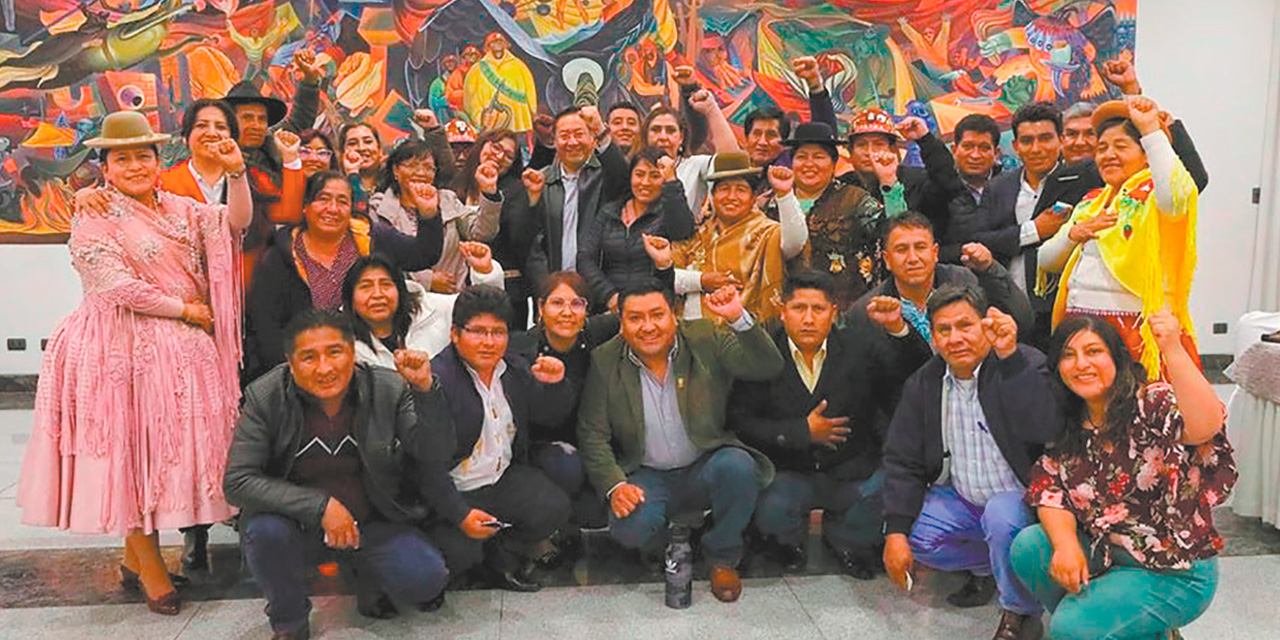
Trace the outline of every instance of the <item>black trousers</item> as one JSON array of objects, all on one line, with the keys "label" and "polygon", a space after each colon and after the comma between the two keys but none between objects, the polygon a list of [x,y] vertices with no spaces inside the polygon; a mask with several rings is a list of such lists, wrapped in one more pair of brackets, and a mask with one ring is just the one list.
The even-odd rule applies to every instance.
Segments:
[{"label": "black trousers", "polygon": [[472,539],[451,523],[440,523],[428,529],[428,535],[442,553],[451,574],[459,575],[485,560],[498,570],[509,571],[518,569],[529,560],[534,547],[568,522],[571,510],[570,499],[537,468],[514,462],[496,484],[462,493],[463,499],[470,507],[483,510],[503,522],[513,525],[485,541]]}]

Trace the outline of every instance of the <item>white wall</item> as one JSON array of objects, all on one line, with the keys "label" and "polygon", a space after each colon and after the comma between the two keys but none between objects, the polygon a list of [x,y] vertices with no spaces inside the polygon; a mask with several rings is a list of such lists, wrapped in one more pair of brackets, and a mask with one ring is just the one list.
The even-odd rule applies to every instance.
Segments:
[{"label": "white wall", "polygon": [[[1273,0],[1139,0],[1136,62],[1144,92],[1185,122],[1208,169],[1211,182],[1199,201],[1199,263],[1191,303],[1202,353],[1233,353],[1235,322],[1247,309],[1255,225],[1260,207],[1252,204],[1252,189],[1260,185],[1269,81],[1279,70],[1269,68],[1277,2]],[[1228,323],[1230,334],[1212,335],[1213,323]]]},{"label": "white wall", "polygon": [[[42,355],[40,343],[79,302],[81,292],[78,278],[71,267],[67,247],[63,245],[0,245],[0,375],[27,374],[39,373]],[[28,345],[26,351],[8,351],[6,343],[9,338],[25,338]]]},{"label": "white wall", "polygon": [[[1262,182],[1260,177],[1268,82],[1279,70],[1269,69],[1277,0],[1140,0],[1136,60],[1145,92],[1186,122],[1212,178],[1200,201],[1199,267],[1191,304],[1203,353],[1232,353],[1235,321],[1246,310],[1257,207],[1251,203],[1251,190]],[[39,372],[41,339],[79,302],[80,290],[64,246],[0,246],[0,375]],[[26,337],[29,347],[24,353],[5,350],[6,338]],[[1214,323],[1226,322],[1233,333],[1213,336],[1211,329]]]}]

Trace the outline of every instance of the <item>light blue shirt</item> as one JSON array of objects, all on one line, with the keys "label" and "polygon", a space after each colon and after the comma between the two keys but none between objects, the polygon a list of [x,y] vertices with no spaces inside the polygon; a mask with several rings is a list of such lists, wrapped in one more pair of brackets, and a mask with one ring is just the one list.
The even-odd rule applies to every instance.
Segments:
[{"label": "light blue shirt", "polygon": [[[645,437],[645,451],[641,465],[658,470],[669,470],[683,468],[692,464],[702,455],[702,451],[690,439],[678,406],[678,391],[687,383],[684,376],[677,377],[674,364],[679,347],[678,339],[667,354],[668,366],[664,379],[659,379],[647,368],[633,351],[627,349],[627,357],[639,369],[644,415]],[[736,332],[746,331],[755,325],[753,319],[744,309],[742,316],[729,326]]]},{"label": "light blue shirt", "polygon": [[562,165],[561,172],[565,194],[562,213],[561,263],[560,269],[567,271],[576,271],[576,258],[578,250],[579,192],[579,173],[568,173]]},{"label": "light blue shirt", "polygon": [[990,431],[988,422],[978,397],[978,379],[979,367],[968,380],[956,378],[949,368],[943,379],[944,390],[943,417],[944,446],[950,453],[951,483],[962,498],[976,506],[984,506],[990,498],[1000,493],[1026,490],[1006,460]]}]

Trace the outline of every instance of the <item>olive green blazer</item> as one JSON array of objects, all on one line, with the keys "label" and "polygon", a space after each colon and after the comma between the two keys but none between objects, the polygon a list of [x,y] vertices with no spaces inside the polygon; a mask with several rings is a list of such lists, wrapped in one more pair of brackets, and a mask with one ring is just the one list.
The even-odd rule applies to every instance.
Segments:
[{"label": "olive green blazer", "polygon": [[[775,468],[766,456],[746,446],[726,428],[726,408],[735,379],[759,381],[771,379],[782,371],[783,359],[767,332],[758,322],[749,330],[739,333],[706,320],[680,322],[677,331],[677,349],[674,367],[679,409],[692,443],[704,451],[711,451],[724,446],[735,446],[750,452],[757,461],[759,478],[763,486],[772,481]],[[594,487],[603,495],[641,466],[645,450],[645,425],[639,366],[629,358],[627,345],[620,334],[594,350],[579,409],[578,437],[580,454],[587,474]]]}]

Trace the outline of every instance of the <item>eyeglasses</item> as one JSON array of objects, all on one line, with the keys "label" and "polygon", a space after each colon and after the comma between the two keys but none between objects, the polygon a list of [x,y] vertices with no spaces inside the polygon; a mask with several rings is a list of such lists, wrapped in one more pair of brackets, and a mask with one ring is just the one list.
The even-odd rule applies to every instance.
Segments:
[{"label": "eyeglasses", "polygon": [[502,339],[507,337],[508,331],[506,327],[489,328],[475,327],[463,327],[461,331],[477,339]]},{"label": "eyeglasses", "polygon": [[581,297],[576,297],[569,300],[561,298],[551,298],[546,300],[545,305],[550,312],[558,312],[563,310],[566,306],[577,312],[581,312],[586,310],[588,303],[586,299]]},{"label": "eyeglasses", "polygon": [[327,149],[313,149],[309,147],[300,147],[300,157],[306,157],[313,156],[319,159],[326,160],[330,159],[334,153]]}]

